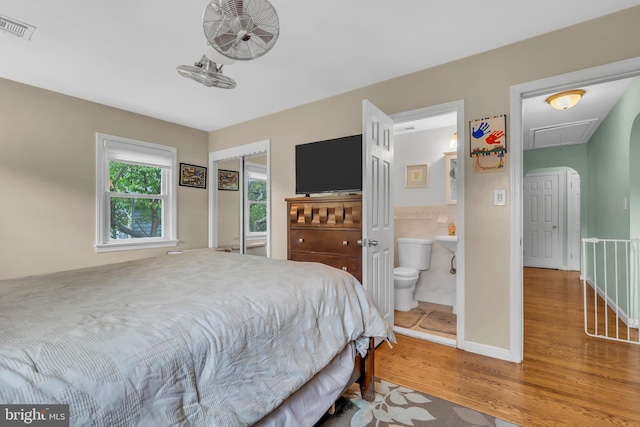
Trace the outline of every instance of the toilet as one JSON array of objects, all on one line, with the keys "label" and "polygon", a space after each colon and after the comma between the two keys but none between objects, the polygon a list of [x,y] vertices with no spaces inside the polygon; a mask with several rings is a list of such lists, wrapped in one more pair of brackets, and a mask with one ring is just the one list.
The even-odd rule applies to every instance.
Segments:
[{"label": "toilet", "polygon": [[397,239],[399,267],[394,268],[394,309],[400,311],[408,311],[416,307],[418,303],[414,298],[414,291],[421,271],[428,270],[430,266],[430,260],[433,240],[401,237]]}]

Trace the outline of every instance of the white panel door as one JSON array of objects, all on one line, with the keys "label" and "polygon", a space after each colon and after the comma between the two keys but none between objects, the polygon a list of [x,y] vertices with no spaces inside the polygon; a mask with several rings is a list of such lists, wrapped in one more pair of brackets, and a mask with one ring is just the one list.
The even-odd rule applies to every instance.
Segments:
[{"label": "white panel door", "polygon": [[548,174],[532,174],[525,176],[524,181],[524,266],[531,267],[560,269],[562,262],[562,256],[560,252],[559,238],[560,234],[559,225],[559,173],[552,173]]},{"label": "white panel door", "polygon": [[394,253],[393,206],[391,198],[391,176],[393,161],[393,120],[368,101],[364,99],[363,104],[363,229],[362,237],[363,253],[363,285],[389,324],[394,325],[393,277]]}]

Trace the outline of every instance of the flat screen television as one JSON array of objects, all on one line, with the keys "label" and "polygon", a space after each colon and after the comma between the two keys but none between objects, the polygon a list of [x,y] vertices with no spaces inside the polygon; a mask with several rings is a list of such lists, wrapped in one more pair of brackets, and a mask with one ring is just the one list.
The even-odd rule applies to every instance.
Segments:
[{"label": "flat screen television", "polygon": [[295,148],[296,194],[353,192],[362,190],[362,134],[297,145]]}]

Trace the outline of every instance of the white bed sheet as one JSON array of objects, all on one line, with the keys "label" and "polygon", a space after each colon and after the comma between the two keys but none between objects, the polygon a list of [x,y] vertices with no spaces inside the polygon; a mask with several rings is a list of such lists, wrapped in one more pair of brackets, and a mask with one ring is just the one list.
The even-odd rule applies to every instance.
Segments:
[{"label": "white bed sheet", "polygon": [[327,411],[332,404],[339,398],[351,378],[354,369],[356,352],[354,344],[351,343],[324,368],[302,387],[286,400],[274,411],[257,423],[254,427],[285,427],[289,426],[304,427],[313,427]]},{"label": "white bed sheet", "polygon": [[235,426],[250,425],[263,418],[328,364],[350,342],[366,336],[393,338],[393,333],[359,283],[348,274],[320,264],[287,261],[212,251],[197,251],[23,279],[0,281],[0,403],[70,403],[72,425]]}]

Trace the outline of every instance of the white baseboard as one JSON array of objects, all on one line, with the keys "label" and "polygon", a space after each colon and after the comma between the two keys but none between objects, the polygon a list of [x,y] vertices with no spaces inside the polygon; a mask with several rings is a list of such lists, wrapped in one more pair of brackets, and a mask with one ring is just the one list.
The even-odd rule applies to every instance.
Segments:
[{"label": "white baseboard", "polygon": [[522,362],[519,360],[514,360],[510,350],[506,349],[473,342],[467,341],[461,341],[458,343],[458,347],[463,350],[477,354],[502,360],[519,363]]},{"label": "white baseboard", "polygon": [[452,347],[456,347],[457,342],[453,339],[431,334],[426,333],[422,333],[411,329],[394,326],[394,331],[395,333],[415,338],[421,339],[439,344],[446,345]]}]

